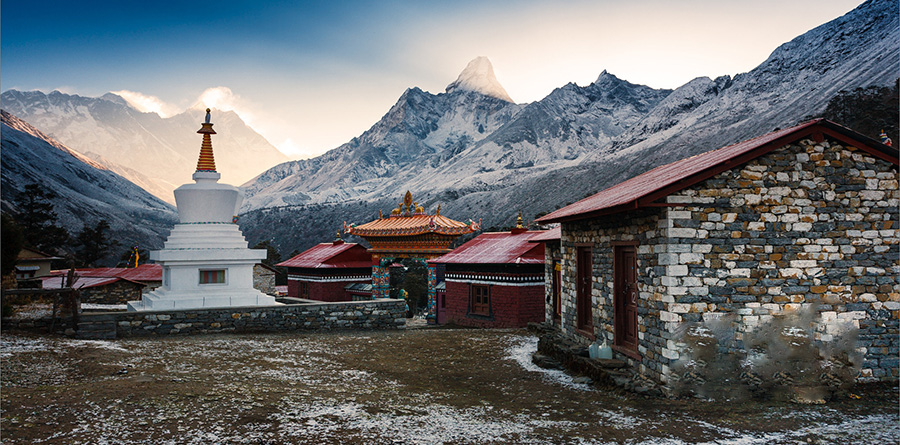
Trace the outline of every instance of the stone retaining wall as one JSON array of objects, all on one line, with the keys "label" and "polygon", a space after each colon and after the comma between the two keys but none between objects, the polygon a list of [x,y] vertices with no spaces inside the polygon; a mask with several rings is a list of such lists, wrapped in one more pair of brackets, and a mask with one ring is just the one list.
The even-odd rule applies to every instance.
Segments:
[{"label": "stone retaining wall", "polygon": [[[152,336],[181,335],[226,332],[254,332],[313,331],[347,329],[402,329],[405,325],[405,302],[396,298],[356,302],[297,304],[262,307],[245,307],[172,311],[154,311],[81,313],[78,332],[67,331],[67,334],[82,338],[101,338],[105,339]],[[2,320],[2,330],[15,329],[30,330],[37,329],[46,330],[50,320],[21,320],[6,318]],[[71,320],[65,319],[57,323],[61,330],[70,329]]]}]

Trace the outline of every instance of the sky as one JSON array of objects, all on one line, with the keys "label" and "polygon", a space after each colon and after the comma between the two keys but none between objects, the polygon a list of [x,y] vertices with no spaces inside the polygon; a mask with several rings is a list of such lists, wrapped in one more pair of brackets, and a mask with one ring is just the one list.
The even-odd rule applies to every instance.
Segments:
[{"label": "sky", "polygon": [[349,141],[376,123],[408,88],[417,87],[438,95],[477,55],[489,57],[499,81],[518,104],[539,100],[570,81],[585,87],[604,70],[632,83],[674,89],[699,76],[714,77],[746,72],[763,62],[778,45],[854,9],[862,0],[690,0],[496,1],[492,0],[294,1],[243,1],[191,2],[160,0],[148,1],[56,1],[6,0],[0,14],[0,89],[58,91],[96,98],[110,91],[123,96],[140,110],[157,112],[165,118],[198,104],[235,112],[281,151],[295,159],[315,156]]}]

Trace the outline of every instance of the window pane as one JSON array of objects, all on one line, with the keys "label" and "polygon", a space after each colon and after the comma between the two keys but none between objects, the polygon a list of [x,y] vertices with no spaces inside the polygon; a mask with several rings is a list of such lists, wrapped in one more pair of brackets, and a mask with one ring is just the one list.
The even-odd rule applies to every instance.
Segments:
[{"label": "window pane", "polygon": [[200,284],[220,284],[225,283],[225,270],[200,270]]}]

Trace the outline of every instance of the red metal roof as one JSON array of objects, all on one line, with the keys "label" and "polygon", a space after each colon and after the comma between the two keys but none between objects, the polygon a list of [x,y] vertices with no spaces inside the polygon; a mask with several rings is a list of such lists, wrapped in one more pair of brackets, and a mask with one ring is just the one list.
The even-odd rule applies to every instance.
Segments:
[{"label": "red metal roof", "polygon": [[528,241],[534,243],[538,243],[550,241],[561,241],[561,226],[557,226],[557,227],[544,231],[541,235],[533,237]]},{"label": "red metal roof", "polygon": [[128,268],[118,275],[119,277],[135,281],[162,281],[162,266],[158,264],[144,264],[139,266],[136,268]]},{"label": "red metal roof", "polygon": [[[133,281],[162,281],[162,266],[158,264],[144,264],[134,268],[102,268],[76,269],[75,274],[80,277],[107,278],[121,278]],[[56,270],[50,272],[50,276],[64,276],[68,274],[68,269]]]},{"label": "red metal roof", "polygon": [[484,233],[471,240],[449,253],[429,261],[431,263],[456,264],[542,264],[544,260],[544,245],[540,243],[534,243],[528,242],[536,237],[544,235],[547,231],[528,231],[515,234],[508,232],[494,232]]},{"label": "red metal roof", "polygon": [[372,263],[371,254],[368,253],[365,248],[355,243],[348,243],[340,242],[338,243],[321,243],[303,252],[284,262],[278,264],[276,266],[306,268],[354,268],[371,267]]},{"label": "red metal roof", "polygon": [[900,164],[897,149],[886,146],[875,140],[834,123],[823,119],[817,119],[796,126],[774,132],[745,141],[684,159],[658,167],[606,189],[596,194],[539,218],[535,222],[544,223],[570,221],[633,210],[650,205],[657,200],[709,178],[721,172],[737,167],[787,144],[809,137],[819,140],[826,135],[852,145],[877,157],[895,164]]},{"label": "red metal roof", "polygon": [[360,236],[378,236],[417,235],[427,233],[436,233],[444,235],[460,235],[473,232],[478,229],[476,223],[464,223],[439,215],[414,214],[409,216],[400,216],[394,215],[349,228],[348,233]]}]

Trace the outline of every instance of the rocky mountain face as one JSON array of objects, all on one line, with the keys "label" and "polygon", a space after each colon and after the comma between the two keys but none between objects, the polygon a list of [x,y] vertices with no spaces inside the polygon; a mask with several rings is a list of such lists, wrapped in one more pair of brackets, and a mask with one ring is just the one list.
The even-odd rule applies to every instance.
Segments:
[{"label": "rocky mountain face", "polygon": [[585,87],[569,84],[554,91],[545,100],[522,106],[480,92],[498,90],[497,81],[472,82],[473,63],[492,75],[492,70],[483,67],[487,60],[479,58],[470,63],[458,80],[448,86],[447,92],[435,95],[416,88],[408,89],[385,116],[363,135],[317,158],[290,162],[276,166],[243,186],[249,195],[243,209],[249,210],[289,205],[344,202],[350,200],[374,201],[402,190],[435,190],[456,189],[465,192],[492,188],[528,176],[576,164],[588,153],[608,143],[647,113],[671,92],[628,83],[605,72],[593,83]]},{"label": "rocky mountain face", "polygon": [[69,148],[4,110],[0,110],[0,145],[2,149],[0,187],[3,213],[18,214],[17,197],[27,185],[36,184],[57,196],[51,201],[59,218],[58,224],[74,236],[86,226],[94,227],[99,220],[105,219],[109,222],[113,239],[121,243],[123,249],[136,244],[149,249],[161,248],[166,236],[178,219],[174,207],[153,196],[99,163]]},{"label": "rocky mountain face", "polygon": [[[57,91],[46,94],[39,91],[24,92],[9,90],[0,95],[0,105],[6,110],[45,132],[51,137],[89,157],[103,160],[107,167],[134,182],[140,184],[156,196],[169,202],[174,202],[172,191],[189,177],[196,166],[199,141],[195,133],[204,117],[205,110],[192,109],[165,119],[154,113],[145,113],[138,111],[117,95],[110,93],[98,98],[64,94]],[[241,120],[233,111],[214,113],[218,133],[215,144],[217,165],[223,172],[223,181],[239,184],[287,158]]]},{"label": "rocky mountain face", "polygon": [[[874,85],[892,85],[900,75],[900,28],[897,2],[889,0],[869,0],[845,15],[812,30],[777,48],[765,62],[750,72],[731,77],[698,78],[672,91],[631,84],[605,72],[590,86],[565,85],[539,101],[522,106],[504,101],[492,82],[467,80],[476,72],[487,72],[483,60],[474,60],[444,94],[433,95],[415,88],[408,90],[382,120],[358,138],[315,159],[280,164],[244,185],[248,193],[242,218],[251,241],[267,238],[282,242],[285,252],[329,239],[343,221],[361,223],[374,219],[378,209],[392,209],[407,189],[430,210],[442,202],[443,214],[457,219],[484,218],[484,227],[511,225],[520,208],[529,219],[539,212],[551,211],[662,164],[744,140],[818,116],[837,92]],[[296,223],[307,222],[299,235]]]}]

